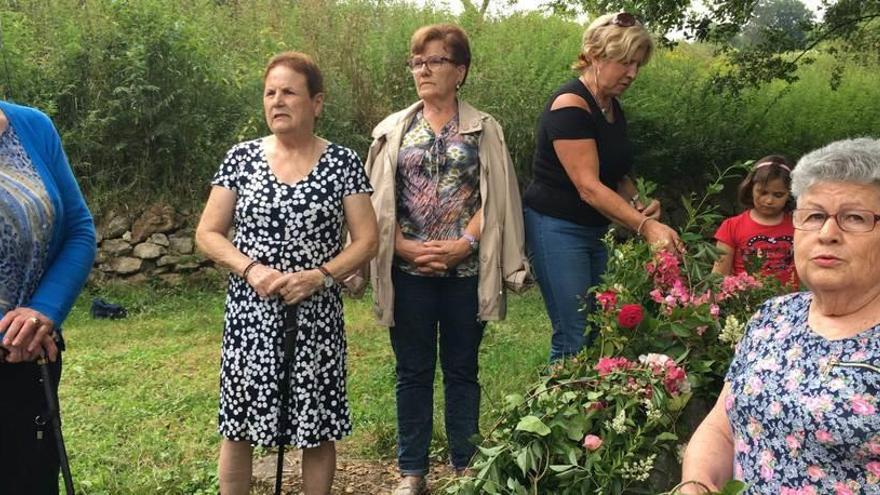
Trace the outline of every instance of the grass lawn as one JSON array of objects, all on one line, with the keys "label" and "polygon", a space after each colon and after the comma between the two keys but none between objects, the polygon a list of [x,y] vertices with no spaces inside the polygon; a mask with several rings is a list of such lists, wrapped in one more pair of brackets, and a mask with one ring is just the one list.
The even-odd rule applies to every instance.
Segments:
[{"label": "grass lawn", "polygon": [[[216,455],[219,438],[216,432],[219,358],[224,292],[212,288],[158,289],[148,286],[114,286],[85,292],[64,327],[67,346],[60,392],[65,436],[78,492],[85,494],[217,494]],[[374,324],[369,298],[346,301],[346,320],[349,349],[349,396],[353,411],[355,434],[338,445],[343,456],[393,460],[395,448],[394,361],[386,329]],[[483,387],[482,430],[490,429],[496,418],[493,411],[507,393],[522,392],[536,377],[548,354],[550,326],[537,289],[522,296],[510,296],[508,320],[488,325],[481,351],[481,380]],[[87,311],[92,297],[97,295],[128,307],[129,318],[115,321],[91,319]],[[435,419],[432,453],[440,459],[445,453],[445,436],[442,420],[442,381],[438,372],[435,384]]]}]

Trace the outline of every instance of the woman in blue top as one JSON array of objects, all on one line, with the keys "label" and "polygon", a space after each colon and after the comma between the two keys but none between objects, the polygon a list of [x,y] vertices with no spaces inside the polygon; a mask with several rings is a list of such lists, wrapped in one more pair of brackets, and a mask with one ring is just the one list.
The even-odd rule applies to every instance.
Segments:
[{"label": "woman in blue top", "polygon": [[810,290],[770,300],[751,318],[726,377],[726,383],[715,406],[692,437],[683,462],[684,493],[700,493],[723,486],[731,477],[747,482],[749,494],[800,495],[880,494],[880,227],[880,139],[857,139],[836,142],[803,156],[792,173],[792,193],[797,197],[797,207],[793,212],[795,265],[801,282]]},{"label": "woman in blue top", "polygon": [[38,110],[0,101],[0,339],[0,387],[6,399],[0,401],[0,493],[19,493],[36,494],[57,493],[59,462],[51,429],[40,425],[47,409],[36,359],[45,351],[50,361],[56,387],[60,376],[62,343],[60,327],[85,282],[93,262],[96,246],[94,225],[61,146],[60,138],[49,118]]}]

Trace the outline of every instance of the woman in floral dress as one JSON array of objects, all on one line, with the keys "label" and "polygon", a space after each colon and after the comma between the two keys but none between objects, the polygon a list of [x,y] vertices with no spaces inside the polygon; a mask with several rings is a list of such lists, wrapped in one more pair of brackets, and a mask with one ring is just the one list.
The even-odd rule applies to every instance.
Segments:
[{"label": "woman in floral dress", "polygon": [[684,493],[703,493],[706,488],[717,489],[733,478],[747,482],[749,494],[809,495],[814,494],[880,494],[880,327],[880,167],[880,140],[862,138],[836,142],[802,157],[792,175],[792,191],[798,200],[793,215],[795,265],[803,283],[811,291],[775,298],[764,305],[751,320],[731,365],[718,402],[690,440],[683,466]]}]

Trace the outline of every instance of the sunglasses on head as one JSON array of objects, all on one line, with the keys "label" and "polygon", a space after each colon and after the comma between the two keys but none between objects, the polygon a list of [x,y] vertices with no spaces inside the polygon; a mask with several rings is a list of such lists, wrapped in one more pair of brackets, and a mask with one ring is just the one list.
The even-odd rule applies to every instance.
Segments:
[{"label": "sunglasses on head", "polygon": [[610,25],[615,25],[621,27],[631,27],[639,23],[634,15],[626,12],[619,12],[612,17],[609,21],[604,24],[605,26]]}]

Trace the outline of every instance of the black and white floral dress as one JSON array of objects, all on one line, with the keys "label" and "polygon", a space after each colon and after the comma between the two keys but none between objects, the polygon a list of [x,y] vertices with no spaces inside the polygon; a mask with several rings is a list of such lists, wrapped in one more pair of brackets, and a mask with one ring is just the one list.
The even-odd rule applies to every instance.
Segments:
[{"label": "black and white floral dress", "polygon": [[[228,152],[212,184],[237,192],[234,213],[234,246],[252,259],[285,272],[313,269],[329,261],[342,250],[343,240],[341,235],[344,219],[342,200],[347,195],[373,192],[361,162],[352,150],[330,143],[310,174],[293,185],[280,182],[269,168],[262,139],[239,143]],[[219,432],[225,438],[266,446],[276,446],[281,396],[277,385],[282,357],[282,327],[284,307],[279,297],[262,298],[241,278],[231,273],[227,296],[221,362]],[[282,437],[285,444],[302,448],[318,446],[323,441],[338,440],[351,433],[350,411],[346,395],[346,346],[340,289],[336,286],[320,291],[299,304],[298,319],[300,330],[297,336],[290,395],[290,428]]]}]

